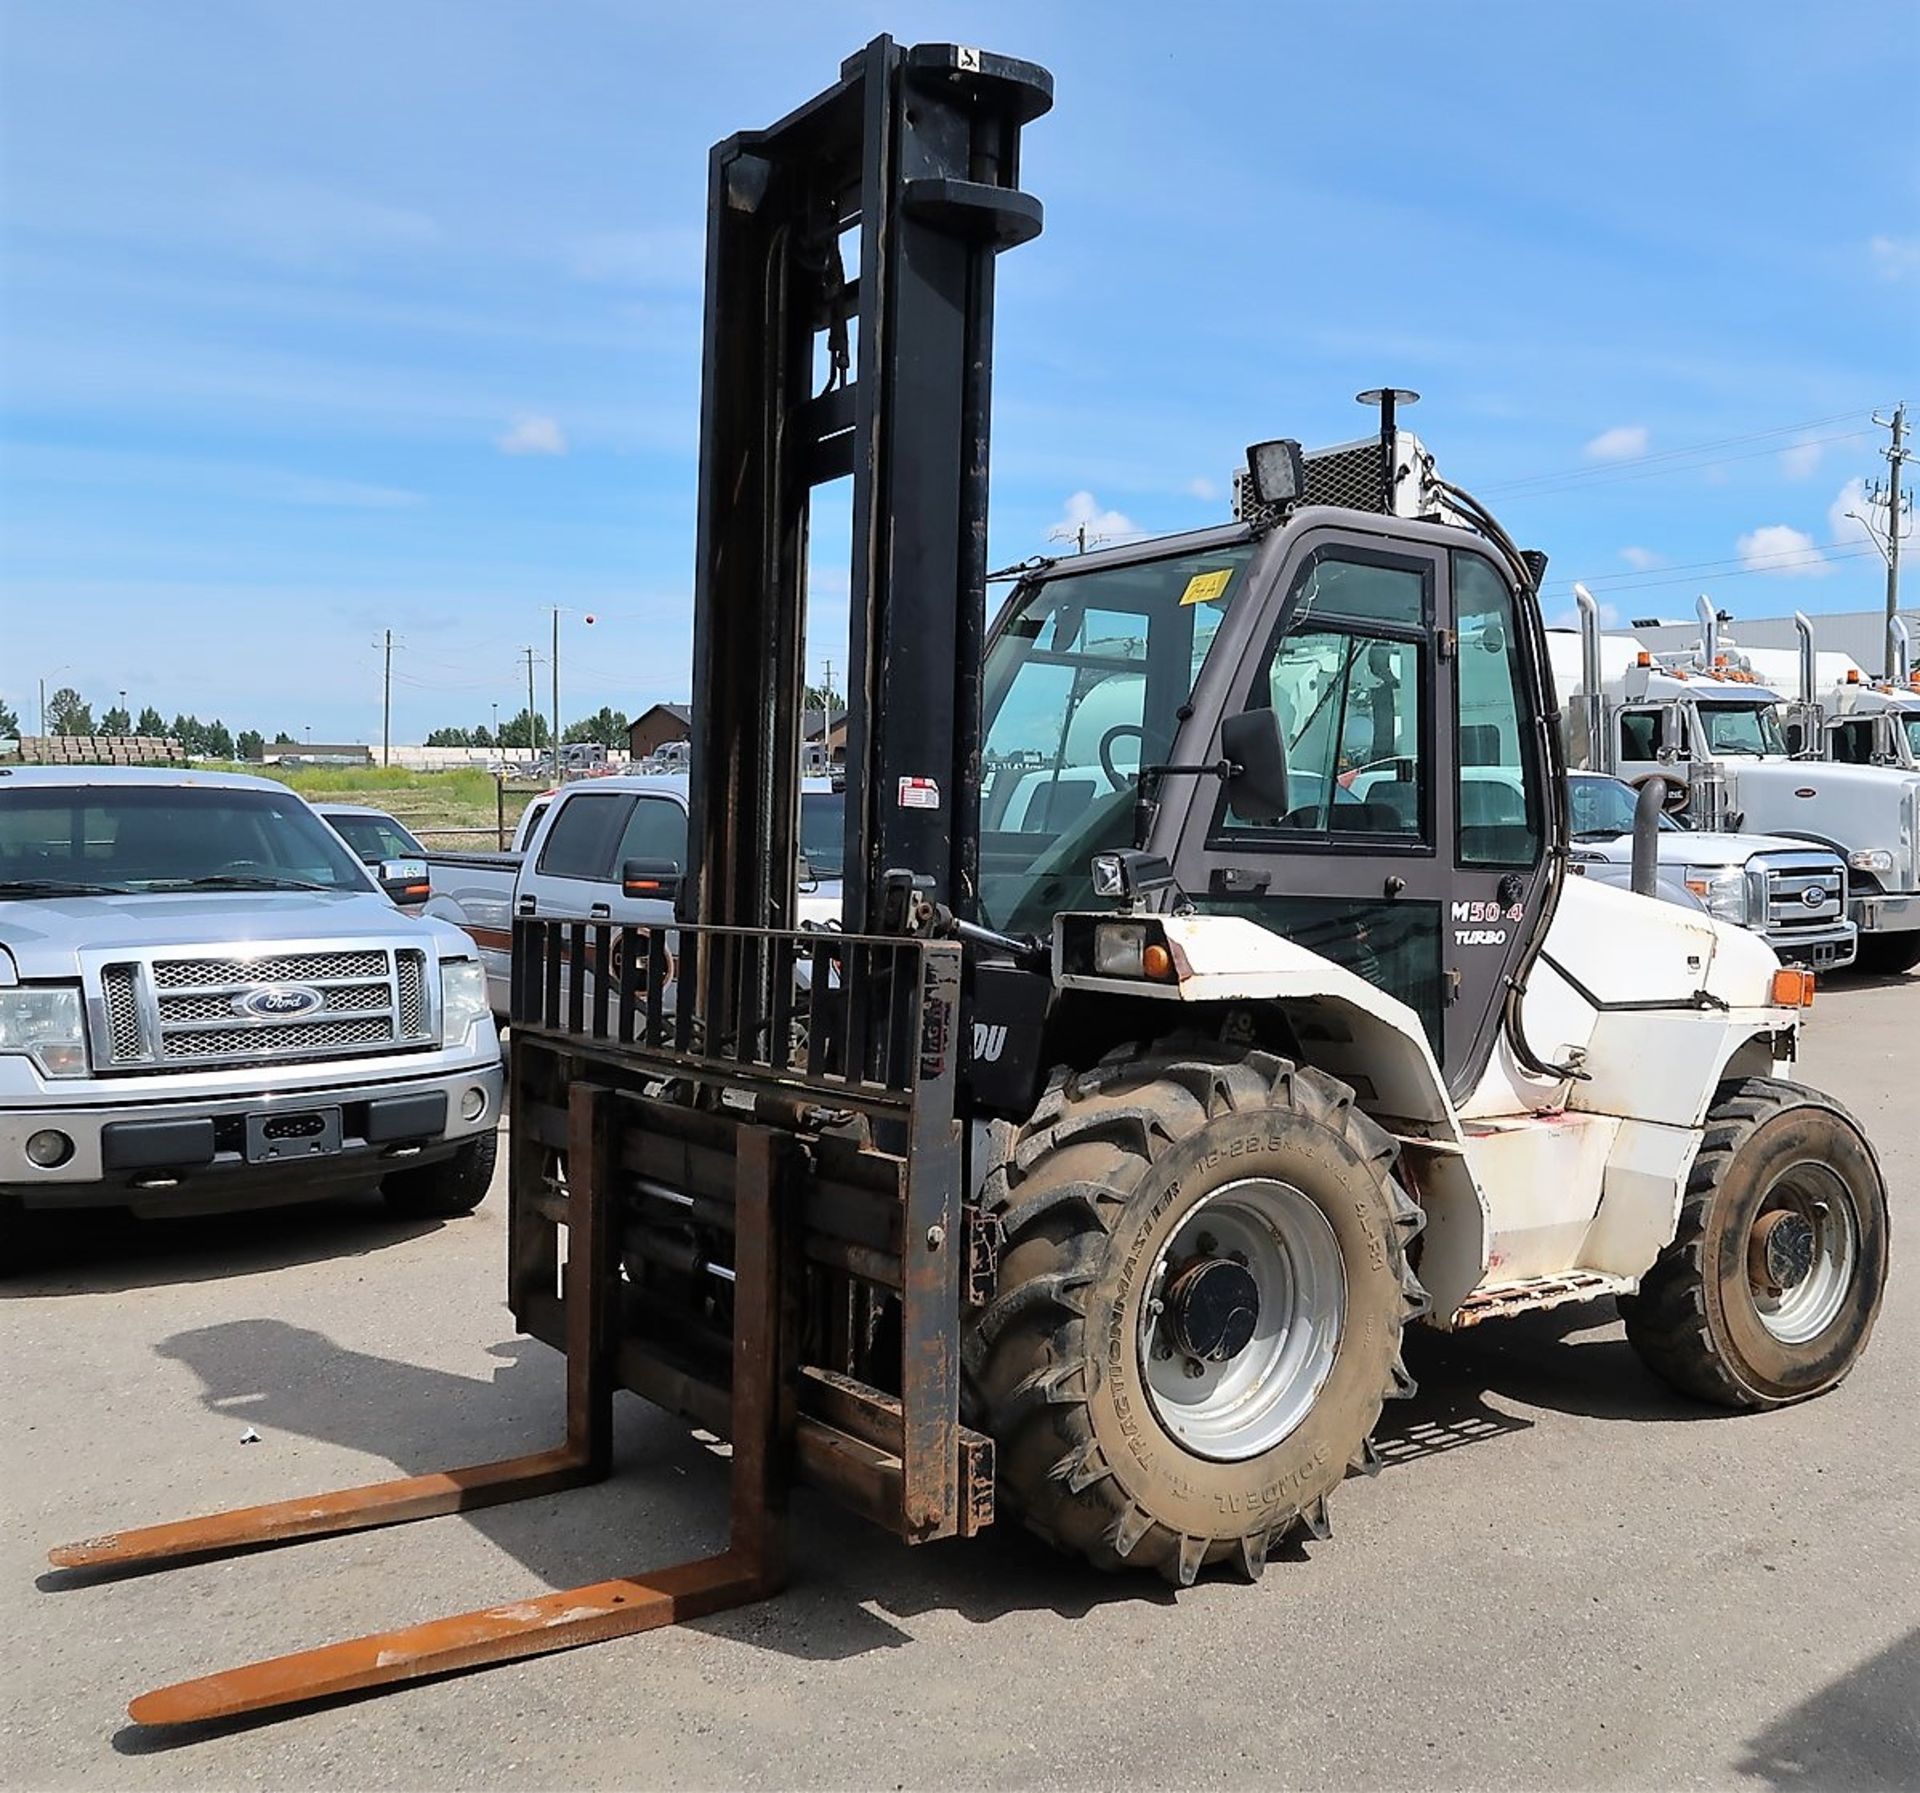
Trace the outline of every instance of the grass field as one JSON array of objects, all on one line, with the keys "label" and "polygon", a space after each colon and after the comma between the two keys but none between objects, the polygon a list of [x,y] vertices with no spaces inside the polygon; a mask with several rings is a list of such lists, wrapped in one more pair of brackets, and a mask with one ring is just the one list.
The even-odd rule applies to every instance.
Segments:
[{"label": "grass field", "polygon": [[400,768],[306,767],[250,767],[244,768],[283,783],[310,800],[356,803],[382,809],[403,823],[429,847],[488,849],[498,844],[497,828],[502,814],[508,840],[529,800],[546,786],[536,783],[510,784],[499,794],[494,776],[477,769],[420,774]]}]

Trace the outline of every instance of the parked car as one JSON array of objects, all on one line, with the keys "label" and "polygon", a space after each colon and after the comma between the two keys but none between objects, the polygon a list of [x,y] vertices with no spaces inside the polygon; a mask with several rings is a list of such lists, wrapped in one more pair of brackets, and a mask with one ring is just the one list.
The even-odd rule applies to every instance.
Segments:
[{"label": "parked car", "polygon": [[144,1215],[203,1212],[308,1199],[377,1182],[393,1208],[425,1216],[463,1214],[482,1200],[493,1170],[503,1077],[482,967],[470,938],[448,923],[396,914],[375,876],[297,794],[272,781],[233,774],[115,768],[0,768],[0,1262],[21,1209],[127,1206]]},{"label": "parked car", "polygon": [[[1847,872],[1837,854],[1801,841],[1772,836],[1691,830],[1663,813],[1658,838],[1659,865],[1664,883],[1677,880],[1709,913],[1762,935],[1783,960],[1822,970],[1838,969],[1854,962],[1859,930],[1847,916]],[[1596,880],[1627,886],[1631,879],[1633,819],[1639,793],[1635,787],[1612,776],[1578,772],[1568,775],[1574,865]]]},{"label": "parked car", "polygon": [[[686,863],[688,784],[686,774],[629,775],[566,784],[530,805],[510,852],[428,854],[432,894],[426,912],[467,929],[486,966],[494,1013],[503,1017],[509,1008],[512,926],[515,916],[561,916],[622,923],[667,922],[673,918],[678,875]],[[840,911],[843,796],[825,779],[802,779],[799,920],[803,925],[836,922]],[[655,868],[650,894],[631,894],[622,870],[636,860]]]},{"label": "parked car", "polygon": [[316,810],[366,866],[373,868],[391,899],[408,914],[423,914],[430,894],[426,849],[408,829],[386,812],[367,806],[327,803],[315,805]]}]

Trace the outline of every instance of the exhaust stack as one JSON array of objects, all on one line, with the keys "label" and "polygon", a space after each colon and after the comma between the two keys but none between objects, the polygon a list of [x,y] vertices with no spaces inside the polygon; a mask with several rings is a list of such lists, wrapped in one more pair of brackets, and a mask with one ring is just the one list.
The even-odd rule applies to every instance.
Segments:
[{"label": "exhaust stack", "polygon": [[1798,700],[1803,705],[1811,705],[1815,702],[1817,676],[1813,626],[1804,612],[1796,611],[1794,617],[1799,649],[1799,679]]},{"label": "exhaust stack", "polygon": [[1889,639],[1888,650],[1889,676],[1892,682],[1901,687],[1910,686],[1913,672],[1912,637],[1910,627],[1902,617],[1896,616],[1889,619],[1888,632]]},{"label": "exhaust stack", "polygon": [[1582,710],[1586,747],[1586,766],[1596,772],[1611,772],[1606,745],[1599,610],[1597,602],[1584,584],[1576,583],[1573,588],[1580,619],[1582,674]]},{"label": "exhaust stack", "polygon": [[1697,612],[1702,626],[1701,649],[1704,670],[1712,674],[1718,658],[1719,640],[1719,622],[1716,608],[1708,596],[1701,594],[1697,600]]}]

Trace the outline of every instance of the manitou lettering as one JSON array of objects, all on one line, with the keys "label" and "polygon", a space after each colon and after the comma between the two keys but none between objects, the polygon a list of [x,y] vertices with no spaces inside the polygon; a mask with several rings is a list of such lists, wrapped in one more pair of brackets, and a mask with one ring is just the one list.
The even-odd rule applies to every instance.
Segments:
[{"label": "manitou lettering", "polygon": [[976,1063],[992,1063],[1000,1060],[1006,1043],[1007,1029],[1004,1024],[989,1024],[975,1022],[972,1028],[972,1055]]}]

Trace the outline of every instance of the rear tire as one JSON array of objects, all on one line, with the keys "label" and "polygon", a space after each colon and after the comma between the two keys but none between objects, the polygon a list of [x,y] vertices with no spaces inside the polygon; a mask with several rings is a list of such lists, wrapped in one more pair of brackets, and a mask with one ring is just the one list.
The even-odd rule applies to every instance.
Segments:
[{"label": "rear tire", "polygon": [[1920,965],[1920,929],[1890,934],[1863,934],[1859,937],[1857,955],[1853,966],[1860,971],[1889,976],[1903,975]]},{"label": "rear tire", "polygon": [[[1406,1253],[1424,1218],[1391,1178],[1397,1150],[1390,1136],[1354,1107],[1351,1090],[1314,1069],[1212,1043],[1183,1050],[1115,1055],[1088,1073],[1060,1072],[985,1184],[984,1201],[1007,1231],[995,1296],[970,1329],[964,1352],[973,1414],[995,1438],[1004,1501],[1034,1532],[1102,1567],[1145,1566],[1184,1586],[1207,1564],[1229,1559],[1257,1577],[1269,1550],[1299,1524],[1326,1537],[1326,1499],[1350,1467],[1377,1467],[1369,1442],[1384,1399],[1414,1391],[1400,1356],[1403,1323],[1427,1309]],[[1235,1286],[1247,1291],[1237,1351],[1222,1334],[1208,1363],[1199,1358],[1195,1268],[1204,1266],[1231,1311]]]},{"label": "rear tire", "polygon": [[395,1214],[410,1218],[455,1218],[472,1212],[484,1199],[494,1174],[498,1143],[497,1131],[489,1130],[462,1145],[447,1159],[415,1169],[390,1173],[381,1186],[384,1201]]},{"label": "rear tire", "polygon": [[1648,1367],[1679,1391],[1716,1404],[1747,1409],[1777,1407],[1825,1393],[1844,1379],[1866,1346],[1880,1305],[1887,1268],[1888,1216],[1885,1186],[1873,1151],[1853,1118],[1828,1096],[1774,1079],[1751,1078],[1721,1086],[1689,1179],[1676,1235],[1641,1282],[1639,1294],[1619,1300],[1628,1339]]}]

